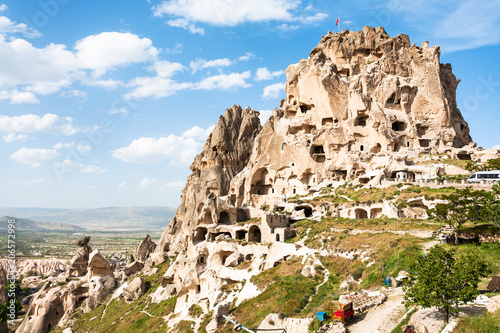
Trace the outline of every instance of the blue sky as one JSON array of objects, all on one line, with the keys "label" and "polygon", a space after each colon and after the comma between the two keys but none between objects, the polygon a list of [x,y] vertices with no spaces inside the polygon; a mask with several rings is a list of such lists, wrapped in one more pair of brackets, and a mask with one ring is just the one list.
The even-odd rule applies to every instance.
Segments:
[{"label": "blue sky", "polygon": [[456,93],[459,106],[470,126],[473,139],[485,149],[500,144],[499,124],[500,86],[500,1],[379,1],[219,0],[119,1],[33,0],[15,1],[0,1],[0,164],[0,207],[88,208],[110,206],[177,205],[193,158],[201,149],[209,132],[225,109],[235,104],[263,111],[263,119],[284,97],[285,68],[307,57],[311,50],[328,31],[336,31],[335,20],[340,17],[342,27],[360,31],[365,25],[384,26],[390,35],[405,33],[419,46],[424,40],[442,47],[442,62],[452,64],[456,76],[462,80]]}]

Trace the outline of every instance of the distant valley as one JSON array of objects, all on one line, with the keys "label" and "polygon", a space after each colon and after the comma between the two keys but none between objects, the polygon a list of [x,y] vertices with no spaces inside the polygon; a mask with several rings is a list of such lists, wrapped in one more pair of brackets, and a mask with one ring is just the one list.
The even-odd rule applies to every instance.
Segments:
[{"label": "distant valley", "polygon": [[159,230],[164,229],[175,214],[175,209],[168,207],[144,206],[146,207],[109,207],[90,209],[61,209],[39,208],[20,208],[14,207],[0,208],[0,220],[2,225],[8,221],[5,217],[15,217],[24,230],[42,231],[59,230],[69,230],[80,231],[85,229],[96,230]]}]

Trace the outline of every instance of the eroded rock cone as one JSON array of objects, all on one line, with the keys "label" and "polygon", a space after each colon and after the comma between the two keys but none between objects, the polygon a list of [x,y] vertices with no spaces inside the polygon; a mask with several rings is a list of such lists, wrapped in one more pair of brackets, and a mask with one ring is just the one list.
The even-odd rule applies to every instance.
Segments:
[{"label": "eroded rock cone", "polygon": [[142,242],[141,240],[141,242],[136,249],[134,254],[135,260],[139,261],[143,263],[147,260],[152,252],[154,252],[156,245],[151,239],[149,233]]},{"label": "eroded rock cone", "polygon": [[88,244],[90,240],[90,236],[82,236],[74,243],[79,247],[71,261],[69,266],[68,273],[69,276],[82,276],[86,274],[89,260],[89,256],[92,251],[91,247]]}]

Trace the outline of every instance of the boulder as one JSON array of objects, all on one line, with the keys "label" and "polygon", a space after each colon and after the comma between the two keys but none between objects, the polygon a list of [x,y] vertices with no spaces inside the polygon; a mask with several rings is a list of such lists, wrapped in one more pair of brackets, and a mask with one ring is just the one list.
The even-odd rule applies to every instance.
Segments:
[{"label": "boulder", "polygon": [[87,246],[90,240],[90,236],[83,236],[79,238],[75,243],[78,247],[82,247]]},{"label": "boulder", "polygon": [[90,277],[95,276],[113,276],[113,271],[109,262],[100,254],[99,250],[95,250],[89,255],[88,269],[88,273]]},{"label": "boulder", "polygon": [[500,295],[498,295],[490,298],[486,308],[488,312],[493,313],[499,311],[500,311]]},{"label": "boulder", "polygon": [[87,313],[91,311],[98,306],[102,299],[108,295],[115,286],[115,281],[114,277],[109,275],[99,276],[88,276],[88,287],[89,285],[88,293],[88,297],[86,305],[85,312]]},{"label": "boulder", "polygon": [[143,295],[146,291],[146,286],[143,278],[141,277],[137,277],[124,288],[123,293],[125,300],[130,301],[134,301],[136,300]]},{"label": "boulder", "polygon": [[144,266],[144,264],[138,261],[136,261],[132,263],[125,266],[124,270],[124,274],[127,276],[131,275],[138,272],[142,270]]},{"label": "boulder", "polygon": [[132,254],[128,254],[130,255],[127,255],[127,259],[126,263],[127,265],[133,263],[135,260],[134,256]]},{"label": "boulder", "polygon": [[492,292],[500,289],[500,276],[494,276],[489,282],[487,287],[488,291]]},{"label": "boulder", "polygon": [[156,245],[151,239],[149,233],[141,242],[136,249],[134,253],[135,260],[139,261],[143,263],[144,263],[151,253],[155,251]]}]

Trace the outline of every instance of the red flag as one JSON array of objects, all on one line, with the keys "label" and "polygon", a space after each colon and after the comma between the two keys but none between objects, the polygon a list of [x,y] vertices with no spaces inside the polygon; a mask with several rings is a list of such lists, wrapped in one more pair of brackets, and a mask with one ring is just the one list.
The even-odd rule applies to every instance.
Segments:
[{"label": "red flag", "polygon": [[340,18],[338,17],[336,21],[336,27],[338,25]]}]

